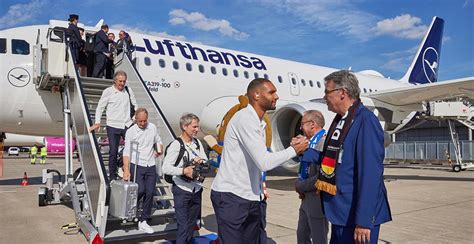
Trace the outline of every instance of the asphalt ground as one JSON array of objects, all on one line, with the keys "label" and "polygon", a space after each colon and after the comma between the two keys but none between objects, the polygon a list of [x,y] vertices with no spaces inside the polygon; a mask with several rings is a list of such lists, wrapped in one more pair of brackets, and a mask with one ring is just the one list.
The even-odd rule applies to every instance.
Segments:
[{"label": "asphalt ground", "polygon": [[[458,173],[452,172],[448,167],[424,165],[390,165],[385,168],[385,179],[393,220],[381,227],[379,243],[474,243],[474,171],[469,170]],[[62,204],[38,207],[38,189],[41,185],[41,172],[42,168],[57,169],[63,174],[64,170],[63,158],[49,158],[46,165],[30,165],[29,160],[24,154],[19,157],[4,157],[3,162],[3,175],[0,179],[0,243],[87,243],[85,237],[76,229],[62,230],[61,226],[74,222],[74,215],[70,205]],[[268,200],[267,223],[268,243],[296,243],[296,230],[300,200],[294,190],[295,177],[292,173],[276,170],[269,173],[267,184],[269,189],[270,196]],[[217,229],[215,217],[210,199],[210,186],[213,178],[206,178],[202,205],[203,227],[199,234],[215,233]],[[135,241],[128,241],[119,243],[161,243],[166,240],[148,238]],[[28,175],[29,186],[20,185],[25,171]],[[78,167],[76,161],[73,167]]]}]

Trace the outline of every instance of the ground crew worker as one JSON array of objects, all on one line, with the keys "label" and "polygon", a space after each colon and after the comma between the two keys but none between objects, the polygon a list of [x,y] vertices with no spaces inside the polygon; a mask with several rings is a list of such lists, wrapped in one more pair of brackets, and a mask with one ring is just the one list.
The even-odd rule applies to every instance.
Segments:
[{"label": "ground crew worker", "polygon": [[32,147],[30,153],[31,160],[31,164],[35,164],[36,162],[38,148],[36,146],[36,145]]},{"label": "ground crew worker", "polygon": [[41,164],[45,164],[46,162],[47,153],[47,149],[46,146],[43,146],[40,151],[41,159]]}]

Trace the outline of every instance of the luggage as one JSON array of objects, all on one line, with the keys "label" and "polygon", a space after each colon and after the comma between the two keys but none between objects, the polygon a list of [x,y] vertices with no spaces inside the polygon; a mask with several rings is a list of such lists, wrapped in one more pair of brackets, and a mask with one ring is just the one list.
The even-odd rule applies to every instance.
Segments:
[{"label": "luggage", "polygon": [[114,180],[110,182],[110,189],[111,187],[109,206],[109,214],[120,219],[130,221],[134,219],[137,215],[138,185],[135,181],[137,168],[137,163],[139,158],[138,147],[138,142],[131,142],[131,149],[130,153],[132,156],[135,151],[136,160],[135,163],[135,174],[133,178],[134,182],[127,181],[121,180]]}]

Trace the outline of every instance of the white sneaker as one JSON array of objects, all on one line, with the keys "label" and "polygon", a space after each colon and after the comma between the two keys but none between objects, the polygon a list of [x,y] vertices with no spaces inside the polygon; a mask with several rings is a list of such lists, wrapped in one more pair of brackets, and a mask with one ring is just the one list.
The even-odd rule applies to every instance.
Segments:
[{"label": "white sneaker", "polygon": [[153,228],[148,225],[146,221],[139,221],[138,225],[138,229],[146,233],[150,234],[154,233],[154,232]]}]

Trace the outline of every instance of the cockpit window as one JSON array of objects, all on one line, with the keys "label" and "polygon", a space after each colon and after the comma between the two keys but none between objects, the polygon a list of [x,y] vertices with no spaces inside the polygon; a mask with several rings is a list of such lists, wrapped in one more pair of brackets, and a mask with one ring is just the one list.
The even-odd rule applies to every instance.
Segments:
[{"label": "cockpit window", "polygon": [[63,43],[65,38],[65,33],[66,29],[62,27],[54,27],[53,29],[49,29],[49,40],[55,42]]},{"label": "cockpit window", "polygon": [[28,55],[30,52],[30,47],[29,43],[24,40],[12,39],[12,54]]},{"label": "cockpit window", "polygon": [[6,39],[2,38],[0,38],[0,53],[6,53]]}]

